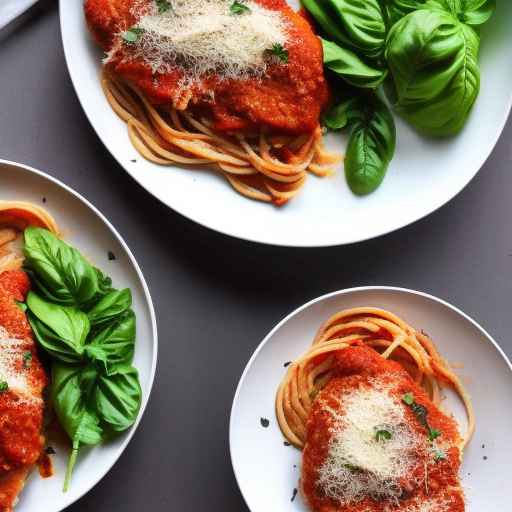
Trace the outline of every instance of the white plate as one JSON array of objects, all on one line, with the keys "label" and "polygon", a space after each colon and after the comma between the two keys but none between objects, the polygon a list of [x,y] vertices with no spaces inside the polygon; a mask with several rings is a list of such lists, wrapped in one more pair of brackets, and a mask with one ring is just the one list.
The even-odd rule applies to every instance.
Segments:
[{"label": "white plate", "polygon": [[[230,446],[232,462],[239,487],[251,512],[282,511],[306,511],[299,494],[291,503],[293,489],[298,487],[301,453],[291,446],[285,446],[274,413],[275,392],[285,372],[284,363],[298,357],[309,347],[316,332],[323,321],[339,310],[364,305],[381,307],[390,310],[418,329],[423,328],[435,341],[441,353],[451,362],[461,363],[464,369],[458,370],[473,399],[477,420],[476,433],[465,454],[461,475],[467,496],[467,512],[509,510],[512,499],[512,488],[510,484],[510,437],[512,430],[512,366],[496,343],[477,323],[455,307],[433,296],[410,290],[385,287],[366,287],[349,289],[323,296],[301,307],[285,318],[267,335],[250,360],[242,376],[235,395],[230,420]],[[450,393],[447,405],[461,425],[465,427],[465,413],[459,401]],[[259,422],[261,417],[269,419],[269,428],[263,428]]]},{"label": "white plate", "polygon": [[[134,365],[138,369],[143,397],[140,413],[134,426],[113,441],[93,448],[81,450],[73,475],[70,490],[64,494],[62,490],[68,451],[56,447],[57,455],[53,456],[55,475],[47,479],[41,479],[35,470],[31,475],[20,497],[16,512],[32,512],[36,511],[57,512],[70,505],[91,489],[111,468],[125,449],[136,429],[148,401],[154,378],[157,358],[157,330],[153,305],[145,280],[135,259],[127,246],[115,229],[99,211],[81,196],[57,180],[30,167],[0,160],[0,199],[13,199],[30,201],[47,208],[55,218],[62,230],[66,241],[75,246],[100,268],[112,277],[113,283],[117,288],[130,287],[132,294],[134,311],[137,317],[137,336]],[[114,253],[116,260],[110,261],[108,257],[109,250]]]},{"label": "white plate", "polygon": [[[461,135],[451,140],[430,140],[419,136],[397,119],[398,141],[396,154],[384,183],[376,193],[360,199],[350,192],[345,182],[342,165],[333,178],[319,179],[311,176],[300,196],[281,209],[246,199],[234,192],[225,180],[212,172],[159,166],[149,163],[139,156],[129,141],[125,124],[118,119],[105,100],[98,78],[102,53],[91,40],[85,24],[81,0],[60,1],[61,26],[65,55],[72,80],[82,106],[97,134],[111,153],[132,177],[157,198],[179,213],[207,227],[242,239],[284,246],[326,246],[357,242],[390,232],[417,220],[439,208],[464,188],[480,169],[496,143],[506,121],[512,102],[512,67],[508,50],[512,45],[512,33],[509,29],[509,21],[512,17],[512,1],[499,1],[498,12],[483,30],[481,55],[482,75],[481,93],[468,124]],[[329,147],[342,151],[346,143],[337,134],[329,137]],[[297,5],[297,0],[292,0],[290,4]]]}]

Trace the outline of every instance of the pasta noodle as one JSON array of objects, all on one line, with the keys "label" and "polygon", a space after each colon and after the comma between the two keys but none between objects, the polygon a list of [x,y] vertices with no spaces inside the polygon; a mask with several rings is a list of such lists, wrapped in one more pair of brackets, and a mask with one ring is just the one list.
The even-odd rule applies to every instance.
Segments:
[{"label": "pasta noodle", "polygon": [[213,130],[207,120],[196,118],[187,108],[191,96],[186,96],[174,107],[165,112],[158,111],[137,88],[103,70],[102,85],[107,100],[116,114],[126,123],[130,140],[139,153],[147,160],[160,165],[209,165],[216,169],[238,193],[255,200],[282,205],[297,195],[305,183],[308,171],[320,178],[331,174],[333,165],[341,161],[341,157],[327,152],[324,148],[320,126],[308,136],[271,136],[262,131],[253,135],[238,133],[230,135],[218,133]]},{"label": "pasta noodle", "polygon": [[436,406],[440,405],[442,399],[441,392],[443,385],[451,387],[460,397],[466,409],[468,421],[467,430],[462,440],[461,452],[471,439],[475,429],[475,417],[471,400],[461,381],[442,357],[429,337],[424,333],[416,330],[392,313],[381,309],[369,307],[358,307],[336,313],[321,326],[309,350],[289,366],[287,372],[278,389],[276,397],[276,414],[281,430],[288,441],[298,448],[303,448],[306,437],[306,423],[314,398],[330,379],[334,353],[361,342],[377,351],[385,358],[392,359],[402,364],[415,381],[424,388]]}]

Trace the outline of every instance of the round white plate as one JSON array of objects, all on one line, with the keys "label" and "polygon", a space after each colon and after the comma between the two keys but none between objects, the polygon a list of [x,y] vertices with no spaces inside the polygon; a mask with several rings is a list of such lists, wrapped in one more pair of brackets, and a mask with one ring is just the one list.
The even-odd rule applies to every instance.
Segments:
[{"label": "round white plate", "polygon": [[[483,30],[481,57],[482,76],[481,93],[467,126],[457,138],[446,140],[430,140],[418,135],[397,118],[398,142],[396,154],[383,184],[377,192],[365,198],[355,197],[347,187],[341,164],[333,178],[320,179],[310,176],[302,193],[285,207],[279,208],[249,200],[236,194],[223,178],[210,171],[157,166],[140,157],[129,141],[125,124],[114,114],[105,99],[100,86],[99,76],[102,53],[92,41],[85,24],[81,0],[60,1],[61,27],[65,54],[72,80],[82,106],[97,134],[111,153],[132,177],[157,198],[179,213],[211,229],[243,239],[276,245],[309,247],[345,244],[372,238],[398,229],[423,217],[443,205],[464,188],[480,169],[496,143],[506,121],[512,102],[512,68],[508,51],[512,46],[512,33],[509,29],[509,21],[512,17],[512,1],[499,2],[497,13]],[[342,152],[346,143],[339,134],[328,136],[329,148]],[[290,4],[297,6],[298,0],[292,0]]]},{"label": "round white plate", "polygon": [[[70,488],[66,494],[62,492],[68,450],[54,445],[57,452],[52,458],[55,475],[47,479],[40,478],[36,470],[32,473],[20,497],[16,512],[32,512],[36,511],[59,512],[74,502],[91,489],[111,468],[125,449],[135,431],[147,404],[154,378],[157,358],[157,330],[154,309],[146,282],[136,261],[126,244],[115,229],[97,209],[81,196],[54,178],[27,166],[0,160],[0,199],[12,199],[29,201],[47,208],[61,228],[66,241],[75,246],[90,260],[112,278],[114,286],[119,288],[130,287],[132,294],[134,311],[137,317],[137,335],[134,366],[138,368],[143,397],[140,413],[134,426],[113,441],[90,449],[82,449],[75,467]],[[111,261],[108,256],[110,250],[117,258]]]},{"label": "round white plate", "polygon": [[[455,307],[433,296],[410,290],[385,287],[367,287],[349,289],[323,296],[306,304],[282,320],[261,343],[250,360],[242,376],[235,395],[230,420],[230,446],[233,468],[241,491],[251,512],[282,511],[307,511],[299,494],[291,501],[294,489],[298,488],[301,463],[301,452],[291,446],[285,446],[274,412],[275,392],[285,372],[284,363],[296,359],[309,347],[318,328],[329,316],[342,309],[366,305],[384,308],[393,312],[418,329],[423,329],[433,338],[441,353],[451,362],[463,366],[458,372],[473,398],[477,420],[476,433],[465,454],[461,475],[467,498],[467,512],[480,512],[486,510],[508,510],[512,501],[512,488],[510,484],[510,437],[512,430],[512,366],[498,345],[477,323]],[[448,392],[447,408],[452,411],[462,428],[466,425],[464,409],[456,397]],[[268,428],[261,427],[261,417],[270,421]]]}]

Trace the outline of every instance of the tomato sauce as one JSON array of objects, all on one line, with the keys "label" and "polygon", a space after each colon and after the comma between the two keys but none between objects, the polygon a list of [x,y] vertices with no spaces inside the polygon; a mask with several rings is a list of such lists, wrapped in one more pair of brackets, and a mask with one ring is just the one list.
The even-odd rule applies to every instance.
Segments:
[{"label": "tomato sauce", "polygon": [[[308,420],[306,444],[303,455],[301,486],[302,494],[311,511],[320,512],[383,512],[405,510],[410,506],[432,501],[442,503],[437,507],[433,507],[431,512],[463,512],[465,507],[462,493],[457,489],[460,485],[458,475],[460,464],[460,453],[458,447],[460,439],[455,421],[441,412],[430,400],[424,391],[414,383],[405,370],[396,362],[383,360],[373,349],[357,345],[339,352],[334,367],[334,376],[317,396]],[[442,432],[442,441],[451,447],[445,452],[446,458],[433,464],[430,453],[420,450],[414,452],[415,462],[410,474],[401,484],[404,491],[397,504],[369,497],[353,503],[341,504],[326,496],[318,486],[319,471],[328,455],[332,436],[334,418],[327,410],[334,410],[340,415],[344,415],[343,404],[337,399],[345,392],[372,386],[372,377],[378,377],[391,387],[389,393],[400,404],[405,393],[412,393],[416,404],[426,407],[429,426]],[[427,436],[426,427],[420,422],[411,408],[403,404],[405,415],[408,425],[421,436]],[[424,482],[420,486],[417,482]]]},{"label": "tomato sauce", "polygon": [[[227,132],[240,131],[253,132],[263,127],[270,132],[295,135],[312,133],[318,125],[320,114],[327,102],[329,96],[327,84],[323,72],[323,56],[321,43],[314,33],[308,21],[289,7],[285,0],[256,0],[259,4],[269,9],[279,11],[288,23],[287,63],[270,64],[266,76],[259,78],[221,80],[216,76],[204,77],[201,82],[189,87],[192,97],[188,106],[195,112],[209,117],[215,129]],[[155,73],[143,62],[129,57],[130,49],[124,47],[119,50],[108,66],[115,73],[130,81],[142,90],[153,104],[165,107],[173,104],[182,89],[183,72],[179,70],[164,74]],[[119,32],[119,26],[129,26],[134,20],[128,9],[133,5],[133,0],[87,0],[85,10],[89,25],[98,42],[108,51],[112,43],[112,31]],[[116,3],[117,23],[111,6]]]},{"label": "tomato sauce", "polygon": [[[13,375],[20,374],[25,385],[22,390],[9,388],[0,392],[0,510],[10,510],[13,501],[20,490],[29,471],[39,459],[44,445],[44,439],[42,434],[44,403],[42,397],[43,390],[47,383],[46,375],[38,359],[35,344],[32,338],[30,326],[23,312],[15,301],[24,301],[30,285],[27,275],[22,271],[10,271],[0,274],[0,326],[6,331],[9,338],[19,339],[15,346],[9,345],[14,353],[11,359],[4,363]],[[23,356],[28,353],[32,354],[28,360]],[[7,376],[0,376],[1,380]]]}]

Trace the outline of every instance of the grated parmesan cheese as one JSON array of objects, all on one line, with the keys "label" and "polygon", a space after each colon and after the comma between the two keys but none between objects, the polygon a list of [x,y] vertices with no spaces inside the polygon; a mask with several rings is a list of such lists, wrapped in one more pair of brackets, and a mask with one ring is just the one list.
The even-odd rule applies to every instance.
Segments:
[{"label": "grated parmesan cheese", "polygon": [[[339,401],[342,406],[343,415],[325,404],[324,409],[331,414],[334,421],[328,455],[319,471],[317,484],[327,496],[344,505],[360,501],[370,496],[375,499],[396,501],[404,493],[399,481],[408,476],[417,462],[417,453],[427,449],[425,437],[419,435],[411,428],[406,420],[403,405],[389,394],[384,384],[374,378],[371,388],[362,388],[348,392],[339,397]],[[376,434],[381,428],[392,434],[390,439],[378,440]]]},{"label": "grated parmesan cheese", "polygon": [[[438,497],[427,499],[420,498],[416,502],[409,505],[402,512],[450,512],[452,503],[451,499],[443,496]],[[395,509],[387,508],[385,512],[394,512]]]},{"label": "grated parmesan cheese", "polygon": [[250,0],[246,0],[242,2],[250,11],[239,14],[230,13],[231,0],[170,0],[171,8],[160,14],[156,2],[136,2],[132,12],[137,20],[136,27],[142,30],[136,42],[132,44],[134,56],[142,59],[152,68],[153,72],[166,73],[178,67],[185,71],[187,80],[191,82],[205,75],[213,73],[222,78],[242,78],[250,76],[264,76],[269,60],[267,51],[277,44],[284,46],[287,41],[287,23],[280,12],[267,9]]},{"label": "grated parmesan cheese", "polygon": [[23,340],[11,337],[4,328],[0,325],[0,380],[6,381],[10,390],[15,392],[28,401],[34,400],[30,396],[32,391],[29,380],[29,372],[23,371],[19,371],[19,365],[23,362],[23,358],[27,345],[27,340]]}]

